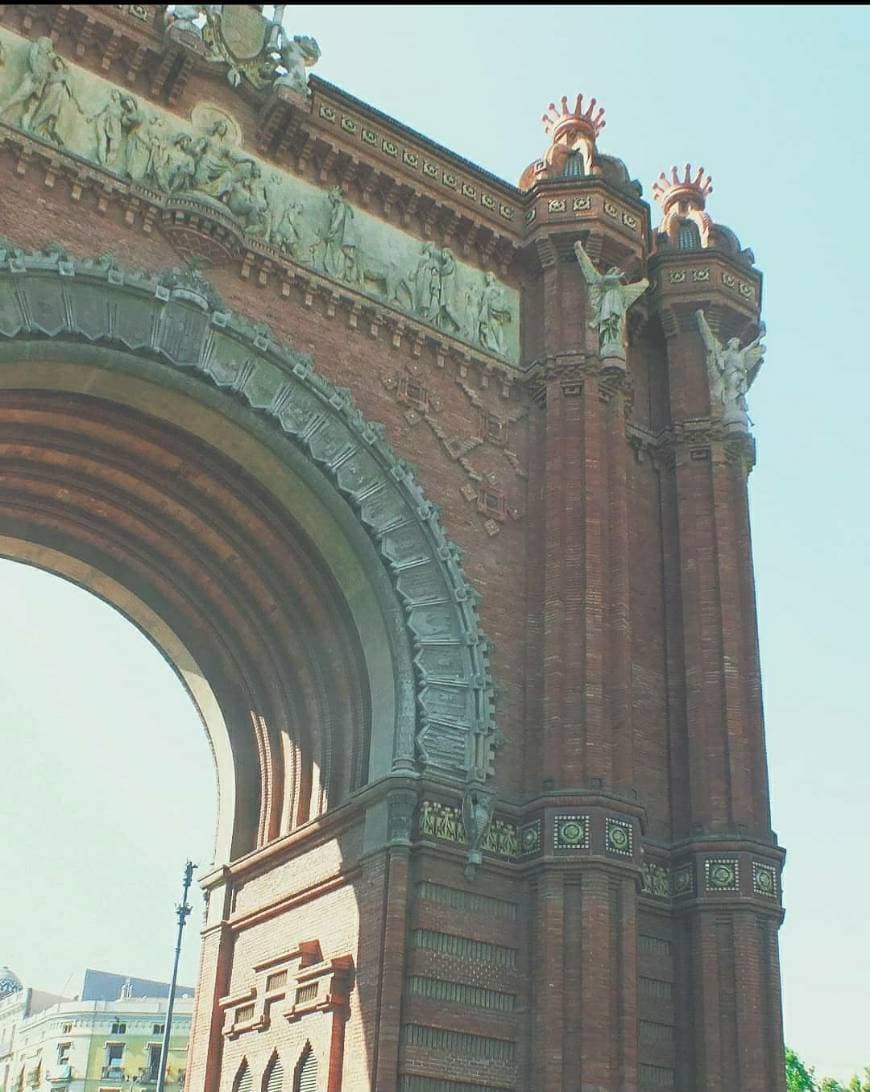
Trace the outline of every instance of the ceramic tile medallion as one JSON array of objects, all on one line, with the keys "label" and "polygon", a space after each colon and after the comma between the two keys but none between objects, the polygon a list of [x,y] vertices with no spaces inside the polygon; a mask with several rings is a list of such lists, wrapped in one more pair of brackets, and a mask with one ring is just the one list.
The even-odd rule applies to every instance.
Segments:
[{"label": "ceramic tile medallion", "polygon": [[737,892],[739,887],[739,865],[737,859],[731,858],[710,858],[705,861],[705,884],[707,892]]},{"label": "ceramic tile medallion", "polygon": [[589,849],[589,817],[585,815],[557,815],[554,819],[554,848],[562,850],[583,849]]}]

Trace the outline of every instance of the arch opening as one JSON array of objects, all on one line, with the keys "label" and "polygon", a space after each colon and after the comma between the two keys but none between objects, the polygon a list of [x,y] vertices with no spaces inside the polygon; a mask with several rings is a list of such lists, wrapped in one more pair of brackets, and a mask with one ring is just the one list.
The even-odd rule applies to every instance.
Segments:
[{"label": "arch opening", "polygon": [[[268,459],[242,467],[192,433],[191,407],[161,391],[161,420],[148,413],[142,403],[155,393],[127,380],[97,392],[100,376],[73,367],[78,391],[32,386],[45,371],[29,367],[30,390],[5,390],[0,413],[4,422],[3,479],[0,488],[0,553],[55,571],[96,592],[132,620],[163,652],[187,687],[206,726],[218,771],[220,811],[215,862],[227,861],[289,832],[343,800],[370,779],[373,716],[380,718],[380,751],[389,750],[396,703],[396,658],[376,591],[365,569],[342,535],[307,494],[277,502]],[[393,755],[374,756],[379,775],[389,771]],[[55,388],[62,382],[56,368],[48,367]],[[232,430],[222,422],[221,437],[229,444]]]},{"label": "arch opening", "polygon": [[[0,670],[0,719],[7,784],[2,803],[2,874],[17,878],[32,877],[0,926],[0,949],[22,972],[28,985],[67,998],[79,990],[85,968],[102,968],[158,982],[167,980],[171,965],[171,913],[186,856],[206,871],[214,849],[217,798],[215,770],[207,739],[188,691],[153,643],[101,598],[42,566],[2,560],[0,564],[4,656]],[[179,972],[180,996],[187,996],[196,981],[199,947],[194,930],[186,933]],[[0,541],[0,551],[26,555],[28,544]],[[198,898],[194,897],[194,922],[199,918]],[[38,935],[39,945],[21,944]]]}]

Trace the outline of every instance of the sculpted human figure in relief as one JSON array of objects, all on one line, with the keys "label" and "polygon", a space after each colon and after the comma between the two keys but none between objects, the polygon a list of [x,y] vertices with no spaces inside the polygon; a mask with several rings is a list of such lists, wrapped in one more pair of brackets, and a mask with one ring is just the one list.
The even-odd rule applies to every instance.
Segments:
[{"label": "sculpted human figure in relief", "polygon": [[124,137],[123,121],[125,116],[125,110],[122,93],[115,87],[110,93],[109,100],[100,111],[87,118],[88,122],[93,125],[96,139],[96,157],[99,164],[113,170],[118,169]]},{"label": "sculpted human figure in relief", "polygon": [[1,118],[21,107],[18,125],[62,147],[66,144],[62,131],[63,111],[71,103],[79,112],[83,112],[70,82],[69,71],[65,61],[56,53],[50,39],[42,36],[29,46],[27,58],[27,68],[19,86],[0,111]]},{"label": "sculpted human figure in relief", "polygon": [[475,334],[481,345],[489,351],[503,356],[506,352],[504,325],[511,321],[511,314],[506,302],[504,290],[496,281],[495,275],[492,271],[485,273],[485,284],[479,301]]},{"label": "sculpted human figure in relief", "polygon": [[31,116],[37,107],[53,69],[54,61],[57,56],[50,38],[40,37],[28,47],[27,68],[19,86],[0,111],[1,118],[17,107],[24,106],[18,123],[24,128],[28,128]]},{"label": "sculpted human figure in relief", "polygon": [[55,55],[51,65],[51,69],[42,94],[30,118],[29,127],[35,134],[51,141],[60,147],[66,146],[63,131],[64,110],[71,104],[84,117],[84,112],[71,85],[69,71],[65,61],[59,56]]},{"label": "sculpted human figure in relief", "polygon": [[574,245],[575,254],[589,288],[589,299],[593,318],[588,324],[592,327],[597,327],[599,335],[599,352],[601,357],[625,361],[626,351],[626,318],[629,307],[643,294],[650,282],[644,278],[632,284],[622,284],[623,271],[616,267],[610,267],[604,275],[598,272],[579,240]]},{"label": "sculpted human figure in relief", "polygon": [[356,234],[353,223],[354,212],[352,208],[344,199],[339,188],[334,188],[328,192],[329,222],[323,240],[324,244],[323,267],[328,274],[342,280],[348,281],[352,280],[356,265]]},{"label": "sculpted human figure in relief", "polygon": [[749,424],[745,395],[755,378],[762,363],[765,349],[761,342],[766,332],[764,324],[760,324],[758,336],[741,350],[739,338],[733,337],[723,346],[710,329],[703,311],[699,309],[695,312],[700,332],[707,351],[707,367],[710,384],[711,404],[720,403],[723,408],[722,420],[726,424],[733,424],[748,428]]}]

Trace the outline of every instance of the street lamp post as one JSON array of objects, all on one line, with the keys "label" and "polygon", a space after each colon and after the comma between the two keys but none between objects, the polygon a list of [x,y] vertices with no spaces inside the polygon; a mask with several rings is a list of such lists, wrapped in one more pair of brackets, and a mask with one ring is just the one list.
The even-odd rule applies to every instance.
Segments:
[{"label": "street lamp post", "polygon": [[168,999],[165,1025],[161,1051],[157,1088],[157,1092],[164,1092],[165,1081],[167,1069],[171,1028],[182,939],[183,930],[192,908],[188,903],[187,898],[192,881],[193,871],[196,866],[188,859],[184,871],[182,900],[176,907],[178,929],[173,968]]}]

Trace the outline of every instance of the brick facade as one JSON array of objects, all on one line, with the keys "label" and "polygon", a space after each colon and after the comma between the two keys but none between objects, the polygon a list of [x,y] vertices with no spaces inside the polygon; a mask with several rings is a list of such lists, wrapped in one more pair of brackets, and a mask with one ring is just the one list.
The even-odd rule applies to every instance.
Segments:
[{"label": "brick facade", "polygon": [[[17,6],[0,11],[0,26],[31,39],[50,32],[60,55],[184,117],[203,98],[234,114],[256,153],[324,188],[340,185],[349,201],[418,238],[448,246],[521,293],[521,366],[514,366],[251,244],[221,259],[205,229],[187,228],[181,253],[208,252],[208,278],[228,309],[270,327],[275,338],[311,355],[318,374],[351,392],[365,419],[382,424],[393,451],[409,462],[463,559],[489,640],[500,743],[493,764],[494,821],[483,844],[483,864],[470,877],[461,821],[463,786],[419,767],[365,782],[362,735],[329,753],[332,799],[313,771],[294,783],[292,745],[271,742],[297,700],[312,739],[321,739],[313,711],[332,699],[355,725],[367,700],[359,651],[341,598],[317,566],[317,544],[296,549],[292,519],[231,450],[166,418],[62,385],[35,393],[4,389],[2,530],[68,553],[73,532],[53,538],[64,508],[29,454],[88,516],[77,556],[114,575],[188,642],[210,648],[226,709],[248,702],[251,764],[281,752],[294,803],[271,799],[228,860],[205,880],[209,903],[187,1082],[193,1092],[230,1092],[244,1063],[258,1089],[277,1050],[288,1088],[307,1048],[317,1057],[318,1089],[389,1092],[519,1090],[768,1092],[784,1088],[777,936],[782,856],[770,826],[747,494],[755,447],[748,434],[728,432],[711,408],[703,343],[691,316],[702,307],[722,339],[751,331],[759,318],[761,277],[734,245],[684,252],[655,244],[648,205],[614,174],[543,180],[524,194],[312,77],[312,101],[268,113],[262,96],[234,90],[175,43],[161,54],[162,12],[152,5]],[[111,181],[9,124],[0,124],[1,234],[27,252],[58,243],[76,260],[111,252],[128,267],[155,273],[181,264],[179,234],[149,195]],[[584,280],[571,248],[579,238],[595,261],[653,281],[630,315],[627,369],[607,368],[598,357]],[[125,452],[153,470],[138,528],[119,460]],[[93,516],[89,453],[105,449],[105,511]],[[170,584],[169,570],[189,564],[191,608]],[[437,164],[437,177],[396,161],[392,146]],[[371,147],[333,120],[347,115],[379,136]],[[294,651],[302,625],[313,626],[319,654]],[[175,456],[177,482],[159,499],[166,452]],[[173,519],[174,550],[145,530]],[[207,502],[214,517],[196,528],[184,517]],[[209,578],[192,563],[201,550],[217,560]],[[221,570],[234,556],[244,559],[221,589]],[[153,569],[129,560],[151,550]]]}]

